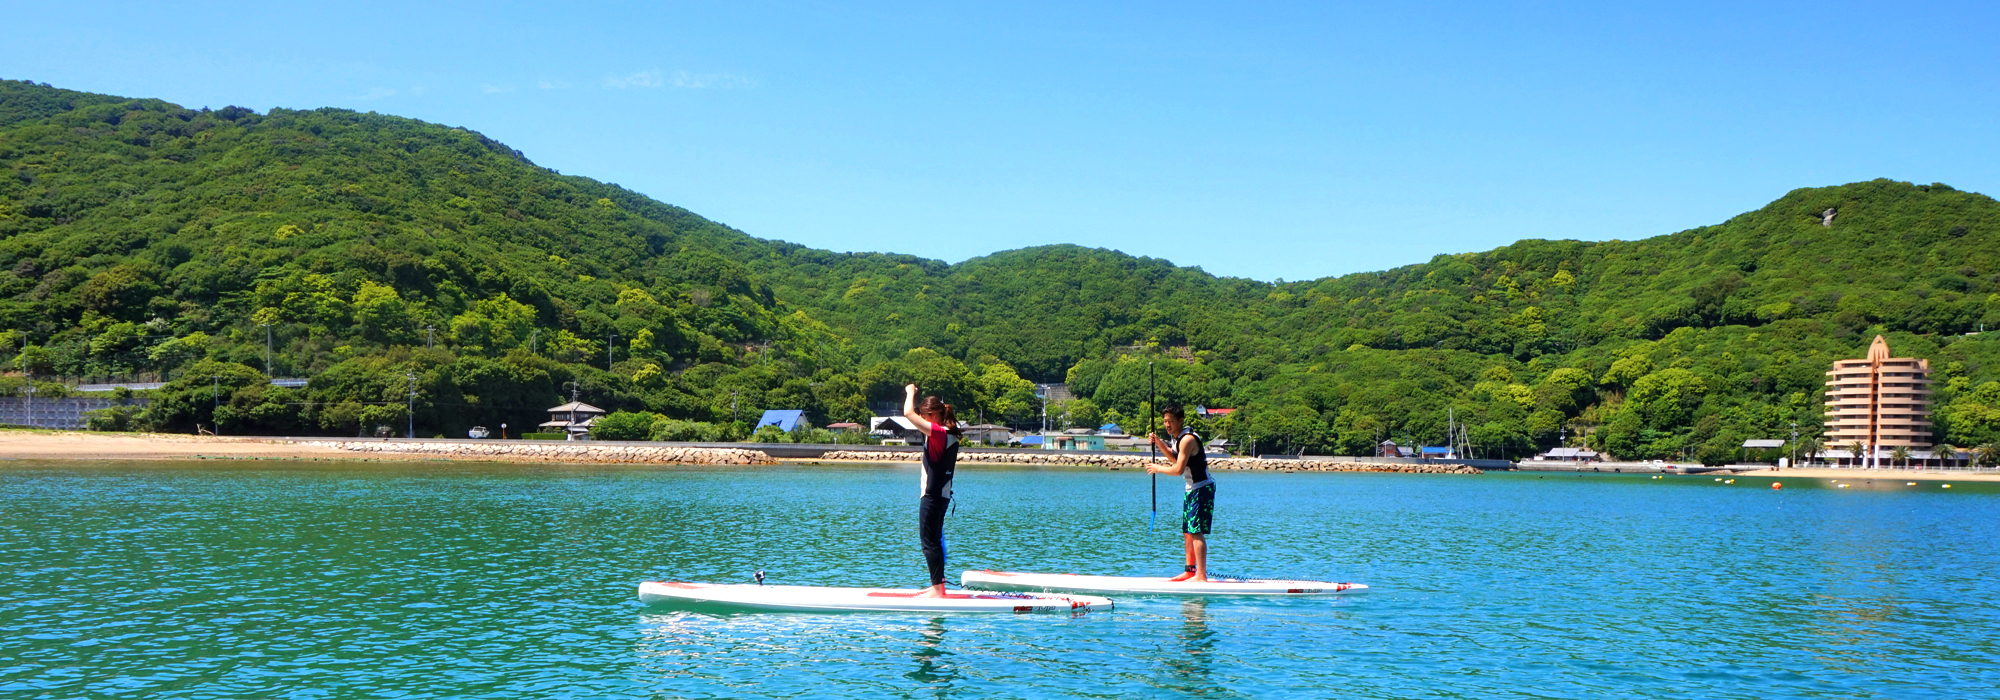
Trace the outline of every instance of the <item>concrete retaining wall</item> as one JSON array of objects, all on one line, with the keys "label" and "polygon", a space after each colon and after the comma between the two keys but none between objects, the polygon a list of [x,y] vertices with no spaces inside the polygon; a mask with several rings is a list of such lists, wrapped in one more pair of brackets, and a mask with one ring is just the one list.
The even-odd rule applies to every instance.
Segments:
[{"label": "concrete retaining wall", "polygon": [[[1467,465],[1339,462],[1317,460],[1237,458],[1210,459],[1211,470],[1224,470],[1430,473],[1481,474],[1483,470]],[[1150,460],[1143,456],[1052,452],[1046,454],[961,452],[958,459],[959,463],[993,463],[1058,465],[1142,469]],[[917,462],[920,456],[914,452],[869,450],[838,450],[824,453],[823,459],[883,462]]]},{"label": "concrete retaining wall", "polygon": [[663,463],[717,465],[771,465],[779,462],[761,451],[747,449],[688,447],[652,447],[592,444],[587,442],[496,441],[378,441],[312,440],[300,444],[367,453],[464,458],[481,458],[508,461],[534,461],[580,463]]}]

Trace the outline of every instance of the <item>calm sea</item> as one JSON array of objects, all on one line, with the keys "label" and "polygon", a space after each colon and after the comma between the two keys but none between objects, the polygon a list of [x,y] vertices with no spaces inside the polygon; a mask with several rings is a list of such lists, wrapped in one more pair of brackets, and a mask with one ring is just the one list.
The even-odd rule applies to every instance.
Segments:
[{"label": "calm sea", "polygon": [[[507,697],[1104,697],[1968,698],[2000,695],[2000,488],[1859,482],[1847,490],[1796,480],[1773,492],[1769,480],[1525,475],[1445,476],[1220,473],[1213,567],[1224,574],[1364,582],[1367,595],[1296,600],[1122,598],[1114,611],[1071,615],[785,614],[680,610],[638,605],[633,588],[644,579],[745,582],[760,568],[776,583],[916,587],[924,576],[915,538],[916,474],[913,467],[614,468],[246,462],[106,465],[8,464],[0,480],[0,698]],[[1148,531],[1148,477],[1131,471],[966,467],[947,529],[953,572],[966,568],[1165,575],[1178,569],[1178,481],[1160,480],[1161,528]]]}]

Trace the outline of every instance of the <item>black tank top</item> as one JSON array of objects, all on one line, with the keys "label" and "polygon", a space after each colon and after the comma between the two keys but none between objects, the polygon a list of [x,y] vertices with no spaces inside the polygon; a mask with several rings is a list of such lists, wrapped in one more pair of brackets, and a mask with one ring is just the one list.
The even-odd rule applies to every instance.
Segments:
[{"label": "black tank top", "polygon": [[1182,436],[1195,436],[1196,448],[1186,457],[1184,475],[1186,482],[1185,490],[1190,491],[1214,483],[1209,473],[1208,464],[1204,446],[1199,435],[1195,433],[1189,428],[1183,428]]},{"label": "black tank top", "polygon": [[922,455],[921,496],[951,498],[953,478],[960,445],[959,436],[934,423],[927,437]]}]

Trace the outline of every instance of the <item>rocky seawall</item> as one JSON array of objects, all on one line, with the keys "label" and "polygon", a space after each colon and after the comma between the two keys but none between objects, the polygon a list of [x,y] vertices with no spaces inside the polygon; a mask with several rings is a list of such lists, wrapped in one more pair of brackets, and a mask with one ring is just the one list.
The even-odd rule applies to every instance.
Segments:
[{"label": "rocky seawall", "polygon": [[333,448],[352,452],[466,459],[576,463],[660,463],[714,465],[775,465],[778,461],[761,451],[747,449],[693,447],[656,447],[562,443],[543,443],[535,441],[497,441],[493,443],[338,441],[301,441],[302,445]]},{"label": "rocky seawall", "polygon": [[[1483,474],[1477,467],[1447,464],[1402,464],[1244,458],[1211,459],[1210,465],[1213,470],[1251,470],[1276,471],[1433,473],[1444,474]],[[994,463],[1084,466],[1126,469],[1142,469],[1150,461],[1143,456],[1064,453],[1038,454],[961,452],[958,458],[959,463]],[[824,453],[822,459],[882,462],[911,462],[920,459],[917,452],[854,450],[840,450]]]}]

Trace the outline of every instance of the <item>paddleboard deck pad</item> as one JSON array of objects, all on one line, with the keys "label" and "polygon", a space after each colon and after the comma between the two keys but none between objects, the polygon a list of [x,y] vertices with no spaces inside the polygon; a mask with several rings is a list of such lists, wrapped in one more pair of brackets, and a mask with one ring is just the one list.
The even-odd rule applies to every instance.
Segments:
[{"label": "paddleboard deck pad", "polygon": [[1239,595],[1270,596],[1347,594],[1367,591],[1368,587],[1362,584],[1290,580],[1214,579],[1207,581],[1171,581],[1165,577],[1128,577],[1041,573],[986,571],[965,571],[960,581],[968,589],[1104,595],[1132,594],[1155,595]]},{"label": "paddleboard deck pad", "polygon": [[952,592],[941,598],[917,597],[921,590],[777,585],[685,583],[679,582],[644,582],[638,586],[638,597],[644,603],[700,603],[769,610],[802,611],[884,611],[1024,613],[1045,612],[1079,612],[1111,609],[1114,603],[1107,598],[1085,595],[1020,593],[1016,592]]}]

